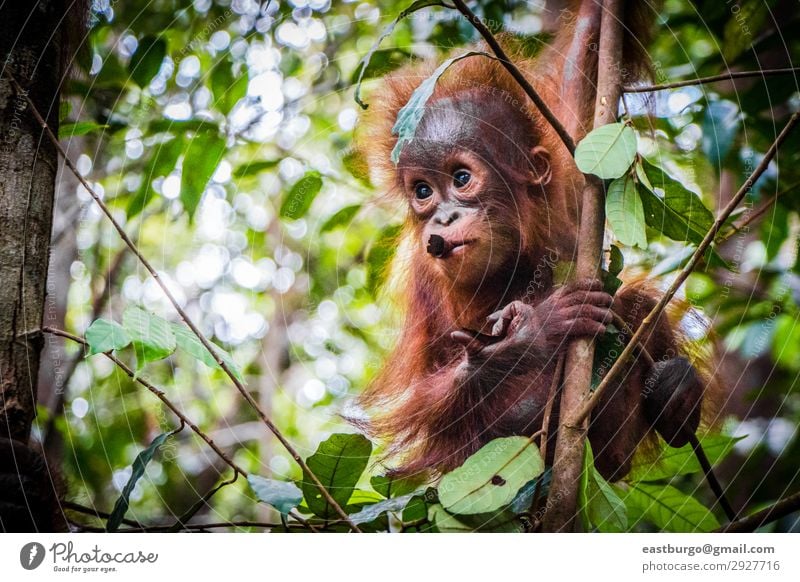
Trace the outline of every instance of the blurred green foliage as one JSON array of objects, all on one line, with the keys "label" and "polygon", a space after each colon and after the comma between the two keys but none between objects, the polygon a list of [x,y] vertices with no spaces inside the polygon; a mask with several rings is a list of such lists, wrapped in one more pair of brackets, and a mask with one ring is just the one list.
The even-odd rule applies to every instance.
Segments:
[{"label": "blurred green foliage", "polygon": [[[95,0],[91,29],[74,63],[76,73],[65,88],[61,138],[79,142],[76,162],[202,330],[229,353],[260,403],[305,458],[347,425],[337,414],[368,381],[393,341],[399,313],[381,291],[405,209],[378,200],[365,169],[350,145],[359,110],[352,97],[361,59],[405,5],[396,2],[207,0]],[[793,456],[800,446],[796,428],[800,415],[796,387],[800,364],[798,234],[800,133],[796,132],[746,199],[750,209],[779,196],[746,230],[724,229],[729,241],[715,246],[731,271],[712,261],[687,281],[686,298],[700,307],[719,337],[709,337],[688,326],[687,334],[700,343],[718,340],[734,361],[758,363],[735,393],[742,422],[732,420],[727,430],[748,437],[735,446],[741,460],[724,474],[740,504],[752,509],[800,486]],[[686,244],[698,242],[711,217],[697,205],[670,218],[674,231],[665,238],[663,193],[718,210],[751,172],[799,101],[796,78],[786,75],[626,96],[626,109],[636,130],[652,188],[644,189],[648,245],[624,249],[625,265],[668,276],[687,259]],[[178,426],[168,410],[98,354],[81,361],[69,385],[66,416],[55,424],[63,438],[71,499],[109,509],[130,478],[135,459],[156,437]],[[223,376],[177,329],[157,324],[166,343],[158,354],[137,350],[141,374],[160,388],[246,470],[278,480],[304,482],[299,469]],[[795,62],[800,53],[800,38],[760,33],[777,27],[769,2],[743,2],[747,25],[723,3],[666,1],[652,50],[655,82],[757,68],[763,60]],[[82,335],[93,322],[92,299],[104,291],[111,298],[100,315],[109,322],[93,329],[102,346],[123,347],[135,326],[121,315],[136,305],[154,321],[178,323],[175,315],[148,274],[130,259],[107,280],[123,246],[81,187],[75,188],[80,219],[70,224],[79,246],[72,265],[66,328]],[[181,514],[218,481],[225,467],[200,439],[185,429],[166,440],[130,493],[129,517],[149,522]],[[477,39],[471,26],[448,9],[433,6],[400,21],[364,70],[364,93],[387,72],[416,57],[437,56]],[[532,52],[547,38],[542,10],[517,0],[491,0],[477,7],[493,30],[512,30]],[[274,518],[255,502],[255,494],[242,480],[213,496],[210,513],[220,519]],[[383,469],[367,464],[352,469],[342,504],[359,510],[382,498],[367,485]],[[431,497],[418,492],[405,511],[418,530],[428,517],[443,530],[466,528]],[[681,496],[679,488],[710,501],[696,472],[674,478],[658,495]],[[616,495],[638,502],[655,487],[647,481],[616,491],[595,481],[613,505]],[[267,492],[278,491],[283,509],[296,491],[261,483]],[[517,517],[499,517],[498,529],[518,529]],[[309,498],[305,509],[333,516]],[[797,14],[780,21],[782,27],[797,25]],[[367,517],[386,521],[381,506]],[[119,354],[133,366],[134,349]],[[411,496],[415,488],[402,488],[396,495]]]}]

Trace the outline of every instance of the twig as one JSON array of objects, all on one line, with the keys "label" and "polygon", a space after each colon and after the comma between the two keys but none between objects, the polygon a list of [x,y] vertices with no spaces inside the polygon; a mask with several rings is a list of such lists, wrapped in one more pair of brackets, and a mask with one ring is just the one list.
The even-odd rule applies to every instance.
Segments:
[{"label": "twig", "polygon": [[18,95],[25,98],[34,117],[64,160],[65,164],[74,174],[110,221],[121,238],[156,282],[183,321],[191,330],[220,367],[230,379],[248,403],[256,412],[260,419],[276,437],[318,489],[327,502],[340,516],[354,532],[360,533],[358,526],[352,522],[346,513],[278,428],[265,413],[244,385],[235,375],[209,341],[180,305],[155,269],[140,251],[94,189],[76,168],[28,95],[24,92],[11,73],[6,69],[6,74]]},{"label": "twig", "polygon": [[713,241],[725,222],[754,184],[767,168],[782,144],[800,119],[800,114],[795,113],[780,133],[756,168],[716,219],[714,223],[694,252],[691,258],[658,302],[644,319],[614,364],[595,390],[586,400],[580,414],[575,418],[576,423],[587,419],[591,412],[610,385],[617,377],[630,357],[636,345],[655,323],[682,284],[689,276]]},{"label": "twig", "polygon": [[[588,427],[588,416],[575,418],[591,385],[594,356],[594,342],[586,337],[571,341],[567,351],[564,386],[562,390],[560,416],[550,490],[550,495],[559,502],[549,505],[542,521],[542,530],[548,532],[572,531],[576,524],[578,487],[583,465],[583,454]],[[602,6],[599,43],[597,82],[593,127],[600,127],[616,121],[621,91],[621,62],[623,38],[622,23],[623,0],[605,0]],[[577,274],[579,278],[597,278],[601,263],[605,225],[605,209],[602,183],[595,177],[587,175],[583,194],[578,239]],[[632,339],[627,346],[632,349],[636,342]],[[592,95],[584,95],[583,99],[590,99]]]},{"label": "twig", "polygon": [[[247,476],[247,472],[240,467],[224,452],[218,446],[218,445],[195,424],[186,417],[177,406],[172,403],[167,397],[164,392],[145,379],[140,376],[135,375],[134,371],[110,352],[105,352],[104,355],[113,362],[127,375],[146,388],[155,395],[182,421],[196,434],[206,442],[217,454],[227,464],[237,473]],[[89,345],[84,339],[65,331],[49,327],[45,327],[42,331],[68,339],[87,347]]]},{"label": "twig", "polygon": [[716,530],[717,532],[730,533],[740,533],[753,532],[763,526],[778,520],[796,511],[800,510],[800,493],[796,493],[756,513],[732,522]]},{"label": "twig", "polygon": [[800,68],[794,67],[788,68],[768,69],[757,71],[735,71],[702,78],[682,80],[663,84],[637,87],[635,86],[627,86],[622,90],[627,93],[631,93],[652,92],[675,88],[705,84],[721,81],[741,78],[775,76],[800,72]]},{"label": "twig", "polygon": [[485,25],[480,18],[469,9],[463,0],[452,0],[455,6],[478,31],[495,54],[500,62],[513,77],[539,110],[542,115],[555,131],[570,153],[574,155],[575,149],[575,144],[571,136],[523,74],[511,61],[492,33]]},{"label": "twig", "polygon": [[171,532],[176,532],[181,530],[185,525],[200,509],[207,505],[208,501],[222,488],[235,482],[239,475],[239,471],[234,471],[234,475],[228,480],[221,483],[210,490],[197,501],[182,515],[178,518],[168,531]]},{"label": "twig", "polygon": [[730,521],[734,521],[738,515],[732,508],[726,497],[722,488],[705,453],[703,448],[695,433],[691,430],[685,429],[688,434],[691,445],[697,458],[700,463],[708,483],[715,495],[726,516]]},{"label": "twig", "polygon": [[795,183],[791,186],[775,194],[760,204],[757,208],[746,214],[742,221],[736,224],[731,224],[731,231],[720,236],[717,241],[718,244],[728,239],[735,234],[750,226],[755,221],[762,217],[765,212],[776,203],[779,198],[790,192],[793,192],[800,184]]}]

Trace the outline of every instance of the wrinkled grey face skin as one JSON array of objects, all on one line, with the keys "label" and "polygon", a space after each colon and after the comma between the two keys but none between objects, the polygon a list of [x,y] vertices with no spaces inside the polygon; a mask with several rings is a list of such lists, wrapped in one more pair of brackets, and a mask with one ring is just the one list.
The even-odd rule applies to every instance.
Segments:
[{"label": "wrinkled grey face skin", "polygon": [[520,116],[502,102],[493,104],[491,99],[477,93],[472,97],[439,100],[429,105],[413,140],[404,147],[398,165],[398,179],[408,201],[418,229],[419,244],[428,251],[437,271],[456,286],[475,287],[516,258],[520,252],[520,196],[527,196],[538,175],[545,175],[549,171],[547,151],[532,144],[522,124],[509,122]]}]

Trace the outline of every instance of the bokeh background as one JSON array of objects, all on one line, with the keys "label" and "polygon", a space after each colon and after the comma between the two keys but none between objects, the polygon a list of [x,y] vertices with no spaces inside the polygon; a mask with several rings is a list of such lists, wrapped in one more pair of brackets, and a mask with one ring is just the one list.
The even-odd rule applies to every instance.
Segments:
[{"label": "bokeh background", "polygon": [[[95,0],[90,29],[75,58],[72,78],[64,87],[61,137],[79,171],[86,176],[203,331],[230,352],[259,402],[305,458],[331,433],[352,431],[340,416],[375,371],[392,342],[400,314],[384,281],[404,209],[382,198],[350,144],[360,111],[352,96],[359,61],[406,3],[330,1]],[[748,195],[749,216],[741,213],[718,250],[731,268],[705,267],[690,277],[684,293],[711,323],[722,358],[716,372],[731,388],[724,430],[742,438],[719,472],[736,505],[754,509],[798,489],[800,352],[798,239],[800,228],[798,134],[782,148],[780,178],[774,164]],[[654,156],[713,210],[724,206],[758,162],[789,115],[800,103],[795,76],[753,77],[625,97],[640,136],[640,153]],[[133,459],[154,437],[177,424],[160,403],[101,356],[83,358],[76,347],[48,335],[42,364],[39,415],[34,428],[52,458],[62,459],[71,500],[108,511],[130,476]],[[97,316],[119,321],[125,308],[133,304],[175,321],[171,307],[70,172],[60,171],[45,323],[81,335]],[[655,16],[657,35],[651,50],[656,83],[733,71],[792,66],[800,55],[799,15],[791,1],[687,2],[672,0]],[[181,351],[164,360],[148,364],[143,372],[247,471],[277,479],[300,479],[300,471],[223,374]],[[226,467],[201,440],[186,430],[167,442],[133,491],[128,517],[148,521],[181,513],[217,482]],[[453,11],[431,7],[401,21],[373,58],[365,74],[364,93],[387,72],[414,58],[433,57],[478,39],[472,27]],[[476,8],[491,28],[520,35],[533,52],[551,35],[561,2],[491,1]],[[625,249],[626,262],[668,281],[692,247],[653,235],[647,251]],[[242,480],[213,497],[209,520],[260,519],[271,515]],[[297,183],[312,186],[299,208],[281,208]],[[130,347],[119,357],[133,361]]]}]

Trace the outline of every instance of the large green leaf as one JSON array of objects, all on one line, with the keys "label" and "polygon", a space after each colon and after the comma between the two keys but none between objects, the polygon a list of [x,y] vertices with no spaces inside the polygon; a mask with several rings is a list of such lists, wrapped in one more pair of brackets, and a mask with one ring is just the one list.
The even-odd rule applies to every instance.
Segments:
[{"label": "large green leaf", "polygon": [[283,201],[279,213],[281,218],[296,220],[303,217],[307,213],[316,197],[322,188],[323,183],[322,178],[319,172],[313,170],[308,172],[293,185]]},{"label": "large green leaf", "polygon": [[404,107],[398,112],[397,119],[392,129],[392,134],[398,137],[396,144],[391,154],[391,159],[396,165],[399,161],[402,148],[414,138],[417,128],[424,115],[427,102],[433,94],[437,81],[452,64],[466,58],[474,56],[481,56],[489,58],[496,58],[487,53],[479,51],[470,51],[445,61],[434,71],[432,75],[423,81],[413,93]]},{"label": "large green leaf", "polygon": [[621,243],[630,246],[637,246],[643,249],[647,248],[646,226],[642,202],[633,180],[629,177],[624,177],[614,180],[609,186],[606,198],[606,215],[614,233]]},{"label": "large green leaf", "polygon": [[[366,468],[372,449],[372,443],[362,435],[354,434],[334,434],[319,445],[317,451],[306,460],[308,466],[326,488],[337,503],[343,507],[347,504],[360,477]],[[301,486],[307,506],[314,514],[324,519],[332,519],[339,516],[325,499],[308,474],[304,474]]]},{"label": "large green leaf", "polygon": [[130,199],[126,211],[129,220],[139,214],[157,195],[152,187],[153,179],[169,175],[174,169],[178,159],[184,150],[185,145],[182,135],[155,145],[152,149],[154,150],[147,164],[143,173],[140,187],[136,194]]},{"label": "large green leaf", "polygon": [[248,482],[255,493],[259,501],[269,504],[285,516],[293,509],[299,505],[303,498],[303,493],[294,483],[264,478],[256,475],[250,474],[248,477]]},{"label": "large green leaf", "polygon": [[391,35],[399,21],[416,11],[431,6],[445,6],[441,0],[416,0],[407,8],[399,13],[397,17],[383,30],[365,56],[359,62],[354,74],[356,87],[355,88],[354,99],[363,109],[367,109],[368,105],[361,100],[360,95],[362,81],[367,76],[370,69],[374,70],[376,68],[371,66],[371,62],[379,49],[380,45],[384,39]]},{"label": "large green leaf", "polygon": [[232,64],[229,59],[221,59],[214,67],[209,77],[211,90],[214,98],[214,107],[225,115],[228,115],[238,101],[246,95],[249,80],[246,68],[243,68],[238,76],[234,76],[232,69]]},{"label": "large green leaf", "polygon": [[[632,469],[626,478],[626,481],[634,482],[639,481],[656,481],[670,479],[676,476],[700,472],[702,468],[690,443],[678,448],[674,448],[661,441],[662,447],[658,456],[654,457],[648,454],[635,457]],[[735,443],[745,437],[733,437],[722,435],[703,436],[700,441],[706,455],[712,465],[716,464],[724,458],[732,451]]]},{"label": "large green leaf", "polygon": [[172,433],[162,433],[153,439],[149,446],[138,455],[134,461],[130,477],[121,492],[108,519],[106,528],[108,532],[116,531],[121,523],[128,508],[130,496],[136,484],[144,474],[147,464],[151,461],[158,449],[163,443]]},{"label": "large green leaf", "polygon": [[544,464],[537,446],[529,439],[520,435],[492,440],[467,459],[462,466],[445,475],[439,483],[438,490],[440,502],[449,512],[459,514],[476,514],[492,512],[511,503],[521,488],[544,471]]},{"label": "large green leaf", "polygon": [[139,41],[137,49],[131,57],[128,67],[130,78],[138,85],[142,88],[146,87],[158,73],[165,56],[166,56],[166,43],[164,39],[152,36],[146,36]]},{"label": "large green leaf", "polygon": [[[199,360],[209,367],[217,369],[222,369],[215,359],[209,352],[192,330],[182,324],[174,323],[170,326],[175,336],[177,347]],[[215,350],[231,372],[241,381],[245,382],[240,370],[231,357],[226,351],[212,342]]]},{"label": "large green leaf", "polygon": [[637,483],[632,485],[622,497],[629,510],[630,515],[641,515],[647,520],[663,531],[677,533],[708,532],[718,528],[720,524],[711,511],[694,498],[669,485],[664,485],[648,483]]},{"label": "large green leaf", "polygon": [[197,133],[191,140],[184,156],[182,168],[180,198],[185,210],[192,218],[200,202],[203,193],[209,181],[215,172],[226,151],[226,144],[224,139],[215,133]]},{"label": "large green leaf", "polygon": [[173,353],[176,347],[176,339],[171,329],[169,322],[155,315],[134,306],[125,309],[123,316],[123,327],[131,339],[136,355],[136,368],[138,373],[146,363],[163,359]]},{"label": "large green leaf", "polygon": [[637,150],[637,139],[635,131],[624,123],[612,123],[595,129],[577,144],[575,155],[575,161],[581,172],[595,175],[603,179],[613,179],[621,177],[631,166],[635,158]]},{"label": "large green leaf", "polygon": [[115,322],[101,318],[94,321],[85,332],[85,339],[89,345],[89,350],[88,355],[92,355],[125,348],[132,341],[124,328]]},{"label": "large green leaf", "polygon": [[654,189],[663,191],[663,197],[646,188],[639,189],[645,213],[645,219],[648,225],[674,240],[699,244],[713,225],[714,219],[711,211],[706,208],[698,196],[689,190],[661,169],[645,160],[643,166],[646,175]]},{"label": "large green leaf", "polygon": [[591,525],[604,532],[621,532],[626,530],[628,524],[627,511],[624,503],[614,490],[595,468],[591,447],[587,440],[584,450],[584,458],[579,490],[579,509],[586,525]]}]

